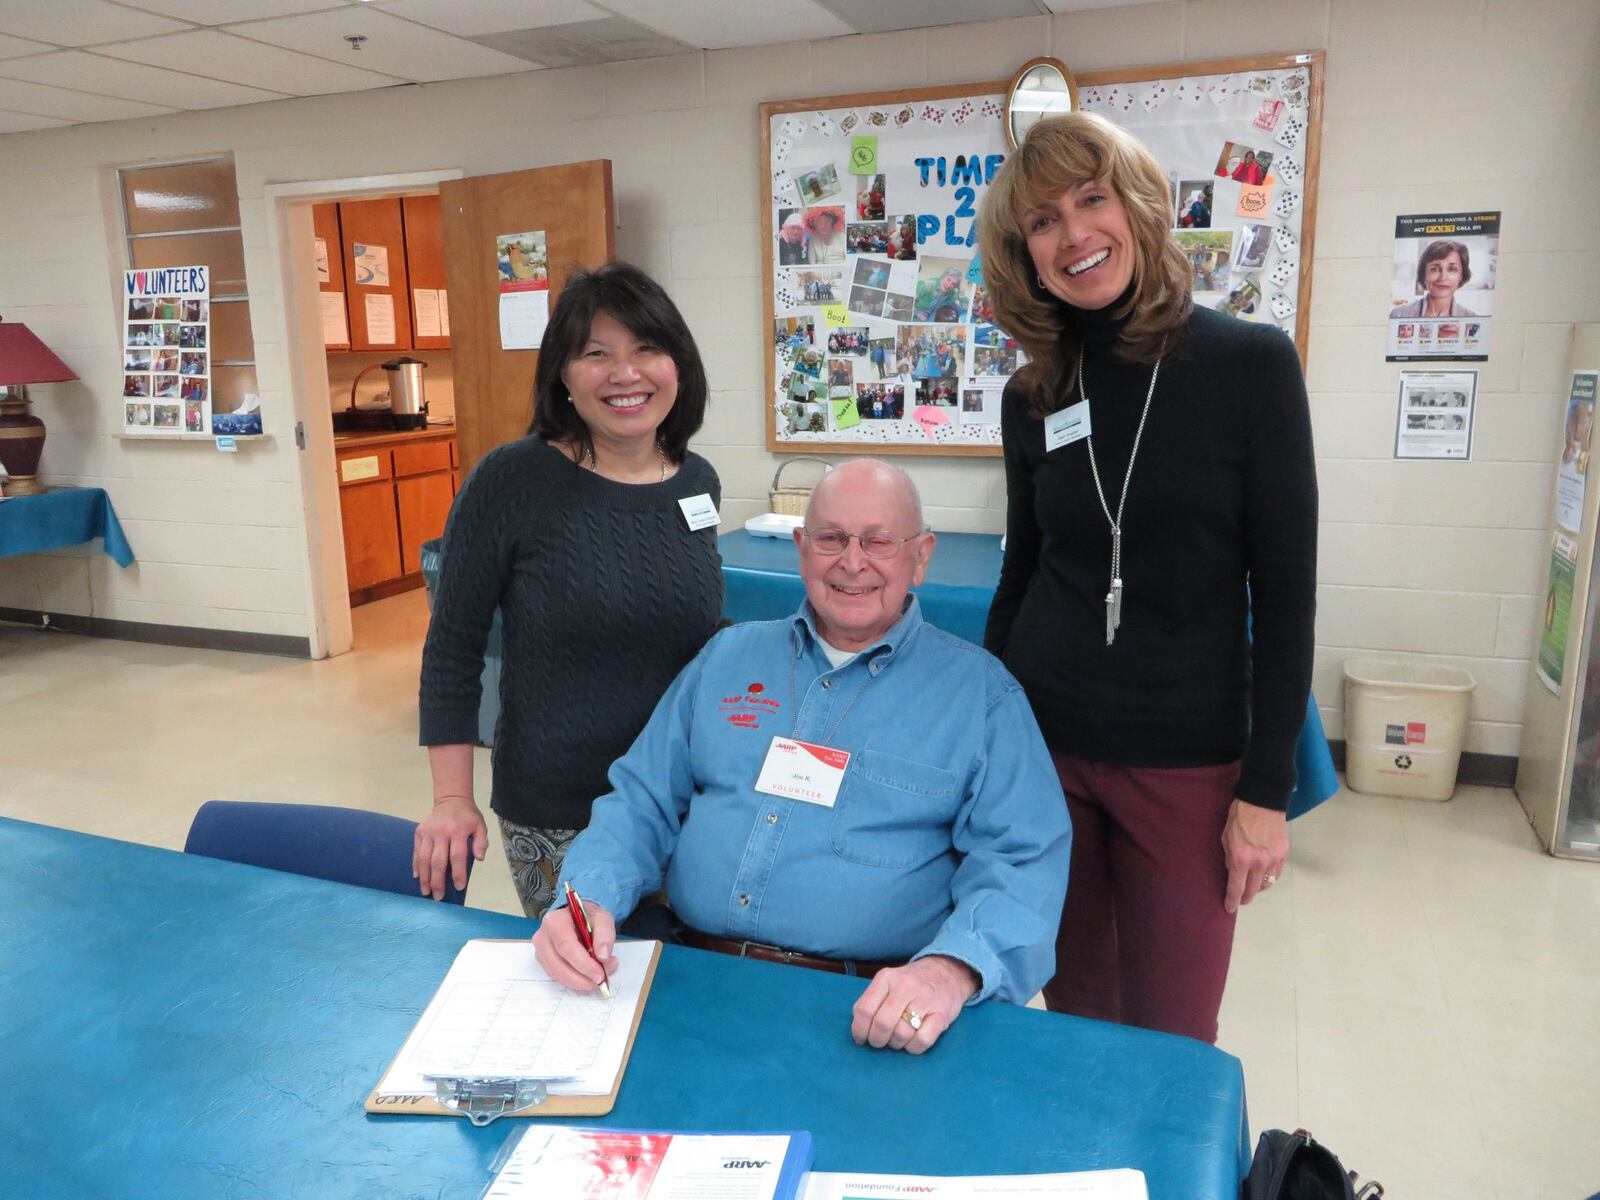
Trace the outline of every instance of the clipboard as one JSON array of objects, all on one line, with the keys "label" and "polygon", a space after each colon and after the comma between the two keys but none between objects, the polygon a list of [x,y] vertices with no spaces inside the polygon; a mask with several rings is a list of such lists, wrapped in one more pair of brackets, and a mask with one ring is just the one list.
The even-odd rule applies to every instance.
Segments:
[{"label": "clipboard", "polygon": [[[438,1096],[414,1095],[383,1095],[384,1086],[417,1027],[411,1029],[364,1102],[365,1112],[380,1115],[421,1115],[462,1116],[481,1126],[503,1116],[529,1117],[602,1116],[613,1110],[631,1055],[642,1014],[647,1004],[662,946],[658,941],[652,949],[617,1071],[607,1094],[587,1095],[561,1095],[561,1081],[520,1080],[495,1078],[461,1079],[454,1091],[455,1105],[444,1102],[445,1084],[440,1082]],[[524,939],[468,939],[472,941],[519,942]]]}]

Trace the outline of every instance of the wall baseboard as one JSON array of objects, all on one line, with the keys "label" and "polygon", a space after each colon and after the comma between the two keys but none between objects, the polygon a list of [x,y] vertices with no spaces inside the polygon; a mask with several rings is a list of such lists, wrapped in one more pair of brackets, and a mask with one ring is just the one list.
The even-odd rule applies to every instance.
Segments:
[{"label": "wall baseboard", "polygon": [[[1519,759],[1515,756],[1464,751],[1461,756],[1457,777],[1458,783],[1493,787],[1512,788],[1515,783]],[[1336,768],[1342,772],[1345,768],[1346,746],[1344,740],[1329,739],[1329,746]]]},{"label": "wall baseboard", "polygon": [[182,647],[270,654],[298,658],[310,658],[310,643],[308,638],[128,621],[5,607],[0,607],[0,620],[40,628],[48,616],[48,629],[91,636]]}]

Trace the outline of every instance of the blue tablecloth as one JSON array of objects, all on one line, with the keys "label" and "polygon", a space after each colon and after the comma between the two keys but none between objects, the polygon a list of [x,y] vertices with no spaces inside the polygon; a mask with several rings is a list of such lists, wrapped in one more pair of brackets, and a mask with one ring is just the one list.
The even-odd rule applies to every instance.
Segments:
[{"label": "blue tablecloth", "polygon": [[[368,1116],[362,1104],[468,937],[527,937],[528,921],[0,818],[0,1075],[0,1192],[34,1200],[263,1197],[475,1199],[511,1123],[476,1129],[460,1118]],[[967,1010],[929,1055],[919,1058],[854,1046],[847,1015],[861,981],[667,946],[614,1112],[594,1124],[635,1128],[811,1131],[817,1169],[950,1174],[1141,1168],[1153,1200],[1234,1200],[1248,1158],[1242,1072],[1236,1058],[1191,1040],[994,1003]]]},{"label": "blue tablecloth", "polygon": [[[999,574],[1002,556],[997,535],[940,533],[926,581],[917,591],[927,621],[979,645]],[[798,574],[796,551],[791,539],[761,538],[739,529],[719,537],[726,588],[725,614],[736,621],[779,619],[794,613],[805,593]],[[1314,696],[1308,698],[1306,722],[1297,748],[1298,784],[1287,809],[1291,818],[1305,813],[1338,792],[1338,781]]]},{"label": "blue tablecloth", "polygon": [[134,563],[134,556],[106,492],[97,488],[53,488],[41,494],[11,497],[0,502],[0,557],[28,554],[82,544],[97,538],[103,539],[104,552],[124,568]]}]

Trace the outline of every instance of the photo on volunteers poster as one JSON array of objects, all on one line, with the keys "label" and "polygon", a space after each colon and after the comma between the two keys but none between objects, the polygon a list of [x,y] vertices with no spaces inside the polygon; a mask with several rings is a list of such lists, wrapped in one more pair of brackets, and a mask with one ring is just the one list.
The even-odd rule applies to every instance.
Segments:
[{"label": "photo on volunteers poster", "polygon": [[1562,447],[1556,485],[1556,520],[1558,525],[1574,534],[1580,531],[1583,511],[1587,470],[1590,460],[1591,429],[1594,418],[1597,386],[1600,382],[1600,371],[1581,370],[1573,372],[1566,406]]},{"label": "photo on volunteers poster", "polygon": [[1389,296],[1386,361],[1416,361],[1434,359],[1485,361],[1488,357],[1497,267],[1500,212],[1401,215],[1396,218],[1393,271]]},{"label": "photo on volunteers poster", "polygon": [[1577,557],[1577,543],[1557,530],[1553,535],[1538,654],[1537,673],[1541,682],[1558,698],[1561,694],[1564,663],[1568,641]]},{"label": "photo on volunteers poster", "polygon": [[1400,373],[1399,395],[1394,455],[1395,459],[1447,459],[1467,461],[1471,454],[1477,370],[1456,371],[1404,371]]}]

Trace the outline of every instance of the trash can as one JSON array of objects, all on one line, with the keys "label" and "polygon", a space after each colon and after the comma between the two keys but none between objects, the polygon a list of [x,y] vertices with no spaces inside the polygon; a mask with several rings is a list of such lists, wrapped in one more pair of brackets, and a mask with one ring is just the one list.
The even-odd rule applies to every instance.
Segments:
[{"label": "trash can", "polygon": [[1475,679],[1469,672],[1456,668],[1374,659],[1351,659],[1344,663],[1345,693],[1346,783],[1353,791],[1444,802],[1453,794]]}]

